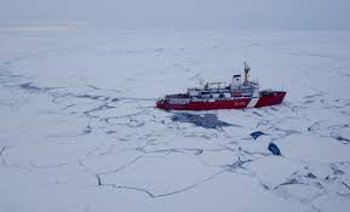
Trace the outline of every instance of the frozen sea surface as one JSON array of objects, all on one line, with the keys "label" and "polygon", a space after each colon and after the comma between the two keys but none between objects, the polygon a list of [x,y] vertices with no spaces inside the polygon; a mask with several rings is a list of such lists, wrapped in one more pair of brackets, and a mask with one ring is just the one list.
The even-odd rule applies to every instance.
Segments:
[{"label": "frozen sea surface", "polygon": [[[350,32],[271,32],[205,31],[124,31],[102,30],[42,30],[33,31],[23,30],[0,30],[0,211],[58,211],[90,211],[294,211],[349,211],[350,204]],[[259,80],[262,88],[284,89],[288,92],[284,104],[267,108],[244,110],[225,110],[205,112],[164,112],[153,107],[157,98],[167,93],[179,92],[207,81],[229,80],[233,73],[239,73],[245,59],[252,67],[251,78]],[[271,142],[277,145],[281,152],[281,156],[274,155],[267,149]]]}]

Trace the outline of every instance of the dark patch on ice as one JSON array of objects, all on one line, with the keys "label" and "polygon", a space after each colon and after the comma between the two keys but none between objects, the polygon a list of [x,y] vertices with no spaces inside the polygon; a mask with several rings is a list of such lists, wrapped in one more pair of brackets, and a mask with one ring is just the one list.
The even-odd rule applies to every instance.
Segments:
[{"label": "dark patch on ice", "polygon": [[112,97],[111,102],[115,102],[119,101],[119,98],[113,98]]},{"label": "dark patch on ice", "polygon": [[313,179],[314,179],[318,178],[312,173],[310,172],[306,174],[305,177]]},{"label": "dark patch on ice", "polygon": [[315,182],[313,183],[312,184],[312,185],[318,188],[322,189],[326,188],[319,182]]},{"label": "dark patch on ice", "polygon": [[95,178],[96,176],[98,186],[102,186],[102,183],[101,176],[97,174],[95,174]]},{"label": "dark patch on ice", "polygon": [[260,131],[256,131],[250,134],[250,136],[255,140],[261,136],[266,134]]},{"label": "dark patch on ice", "polygon": [[95,90],[99,90],[101,89],[93,85],[88,85],[86,86]]},{"label": "dark patch on ice", "polygon": [[6,161],[4,157],[4,154],[6,150],[10,147],[14,147],[9,145],[5,145],[1,148],[0,153],[0,157],[2,161],[3,165],[6,165]]},{"label": "dark patch on ice", "polygon": [[279,149],[277,145],[273,143],[270,143],[268,147],[268,150],[275,155],[281,155],[280,149]]},{"label": "dark patch on ice", "polygon": [[201,155],[203,153],[203,149],[197,149],[194,153],[194,155]]},{"label": "dark patch on ice", "polygon": [[252,114],[253,114],[261,117],[264,116],[259,113],[255,111],[253,111]]},{"label": "dark patch on ice", "polygon": [[334,165],[333,164],[330,166],[332,170],[334,175],[341,175],[345,174],[345,172],[341,170]]},{"label": "dark patch on ice", "polygon": [[204,128],[209,128],[214,129],[224,127],[232,126],[232,124],[219,120],[215,114],[199,114],[181,113],[176,113],[172,115],[171,120],[174,122],[180,122],[187,123],[191,123]]},{"label": "dark patch on ice", "polygon": [[342,180],[341,182],[346,188],[350,190],[350,186],[344,182]]},{"label": "dark patch on ice", "polygon": [[296,179],[294,178],[292,178],[288,180],[287,181],[277,186],[277,187],[282,186],[291,185],[300,184],[304,184],[300,182]]},{"label": "dark patch on ice", "polygon": [[328,180],[326,181],[331,180],[335,180],[338,178],[335,176],[331,176],[329,175],[325,177],[325,180]]},{"label": "dark patch on ice", "polygon": [[260,183],[261,186],[266,190],[270,190],[270,187],[267,185],[263,183]]},{"label": "dark patch on ice", "polygon": [[339,141],[342,141],[344,143],[345,142],[346,143],[350,143],[350,139],[339,136],[336,136],[335,139]]},{"label": "dark patch on ice", "polygon": [[97,95],[91,95],[87,94],[83,94],[81,95],[77,95],[74,97],[79,98],[85,98],[93,100],[97,100],[101,98],[103,96]]},{"label": "dark patch on ice", "polygon": [[108,134],[115,134],[117,132],[115,130],[111,130],[104,133]]},{"label": "dark patch on ice", "polygon": [[31,92],[43,92],[54,89],[56,88],[50,87],[41,87],[34,85],[30,82],[29,82],[27,83],[26,83],[18,85],[20,88]]},{"label": "dark patch on ice", "polygon": [[320,130],[320,122],[314,122],[314,123],[306,129],[309,131],[313,131]]},{"label": "dark patch on ice", "polygon": [[89,125],[87,125],[83,130],[83,134],[90,134],[92,131],[92,127]]}]

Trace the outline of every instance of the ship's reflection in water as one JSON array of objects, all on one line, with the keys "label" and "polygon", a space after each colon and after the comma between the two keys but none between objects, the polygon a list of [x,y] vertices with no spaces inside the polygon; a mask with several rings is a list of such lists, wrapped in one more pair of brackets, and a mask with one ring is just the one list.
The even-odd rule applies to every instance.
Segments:
[{"label": "ship's reflection in water", "polygon": [[232,124],[222,121],[218,119],[217,115],[209,113],[205,114],[182,113],[181,113],[175,113],[171,116],[171,120],[175,122],[192,123],[198,126],[205,128],[220,129],[224,127],[232,126]]}]

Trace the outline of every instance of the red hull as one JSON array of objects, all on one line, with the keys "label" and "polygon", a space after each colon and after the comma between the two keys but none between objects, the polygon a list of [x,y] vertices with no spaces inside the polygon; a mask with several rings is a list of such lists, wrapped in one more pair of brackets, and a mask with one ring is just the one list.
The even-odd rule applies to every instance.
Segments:
[{"label": "red hull", "polygon": [[256,98],[254,104],[250,103],[253,98],[242,98],[230,100],[218,100],[210,102],[190,102],[186,104],[170,104],[163,101],[159,101],[156,103],[156,107],[161,109],[168,110],[205,110],[228,109],[235,109],[252,108],[256,108],[274,105],[281,104],[287,92],[279,91],[276,91],[269,94],[271,95],[260,96],[258,100]]}]

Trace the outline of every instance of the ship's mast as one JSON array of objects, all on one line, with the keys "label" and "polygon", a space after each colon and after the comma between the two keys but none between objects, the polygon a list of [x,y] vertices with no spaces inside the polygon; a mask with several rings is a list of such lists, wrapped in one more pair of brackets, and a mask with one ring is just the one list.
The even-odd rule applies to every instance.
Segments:
[{"label": "ship's mast", "polygon": [[248,74],[251,68],[250,68],[246,62],[244,62],[244,75],[245,73],[244,78],[244,85],[247,85],[248,83]]}]

